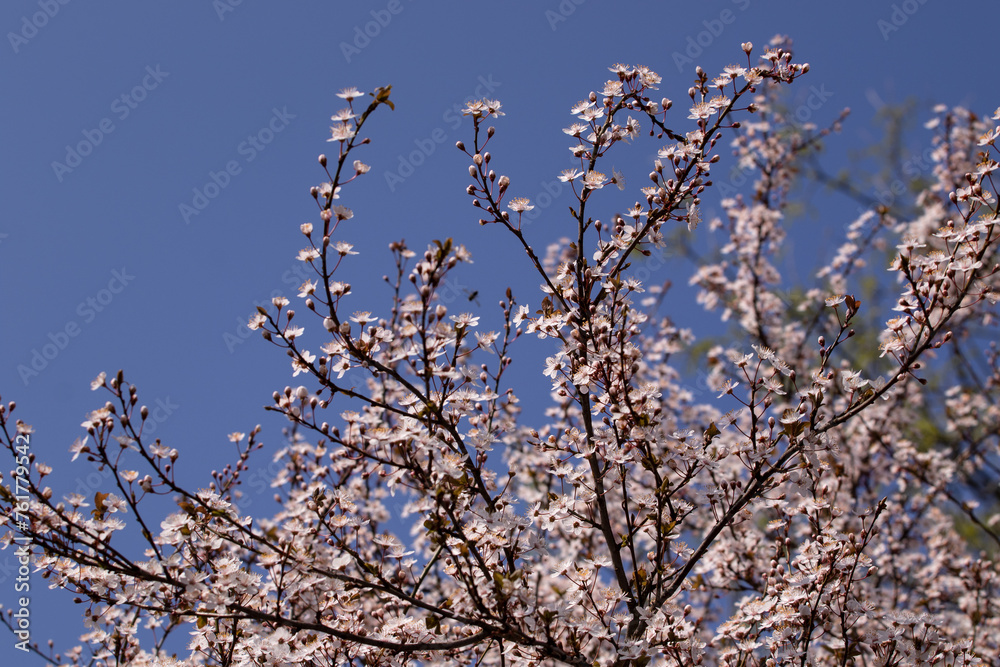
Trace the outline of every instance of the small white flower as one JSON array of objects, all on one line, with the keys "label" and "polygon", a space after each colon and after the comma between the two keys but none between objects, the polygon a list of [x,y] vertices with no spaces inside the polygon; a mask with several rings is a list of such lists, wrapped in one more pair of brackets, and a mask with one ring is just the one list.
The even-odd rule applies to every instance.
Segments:
[{"label": "small white flower", "polygon": [[696,205],[693,202],[688,205],[687,211],[688,223],[688,229],[693,232],[697,227],[701,221],[700,211]]},{"label": "small white flower", "polygon": [[515,198],[508,204],[508,208],[512,211],[519,213],[531,210],[535,207],[530,204],[530,200],[526,198]]}]

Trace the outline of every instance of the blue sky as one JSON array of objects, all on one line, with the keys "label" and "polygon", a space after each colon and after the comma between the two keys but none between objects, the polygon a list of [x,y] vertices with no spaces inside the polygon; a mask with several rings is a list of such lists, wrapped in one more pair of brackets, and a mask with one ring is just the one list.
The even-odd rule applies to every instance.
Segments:
[{"label": "blue sky", "polygon": [[[367,127],[374,143],[358,152],[373,170],[342,193],[356,217],[340,229],[362,254],[345,268],[357,292],[351,309],[389,312],[381,275],[392,267],[386,244],[401,237],[419,251],[434,238],[452,237],[468,246],[476,263],[457,274],[456,290],[477,290],[484,307],[492,307],[510,283],[522,302],[537,304],[537,284],[513,240],[495,227],[481,228],[464,190],[468,182],[466,158],[452,146],[472,134],[457,112],[466,99],[484,95],[501,99],[505,113],[491,147],[497,170],[511,176],[511,193],[545,203],[529,230],[536,250],[571,232],[563,212],[572,200],[554,177],[569,164],[569,107],[610,77],[606,68],[616,62],[645,64],[662,75],[661,93],[682,104],[697,63],[711,74],[740,59],[743,40],[762,46],[777,32],[795,39],[797,60],[811,63],[811,71],[790,94],[822,126],[849,105],[854,111],[827,156],[832,171],[847,165],[845,147],[858,148],[878,139],[871,119],[879,105],[916,98],[921,121],[939,101],[990,114],[1000,102],[994,92],[995,44],[986,31],[1000,16],[997,3],[930,0],[820,2],[599,2],[595,0],[517,0],[501,3],[403,0],[273,3],[230,0],[161,3],[7,0],[0,8],[4,170],[0,185],[6,213],[0,219],[0,283],[4,290],[0,395],[19,404],[16,415],[35,426],[31,451],[56,468],[53,485],[62,493],[98,490],[105,480],[85,462],[70,464],[68,451],[86,414],[106,400],[88,389],[97,372],[123,369],[157,419],[156,435],[181,450],[180,467],[195,487],[233,457],[226,434],[264,424],[265,458],[280,444],[282,423],[262,411],[272,392],[293,382],[287,359],[243,327],[254,306],[279,293],[293,298],[303,276],[295,255],[303,244],[297,226],[316,217],[308,189],[322,180],[315,156],[327,149],[329,116],[344,105],[335,92],[352,85],[364,90],[391,84],[395,111],[380,110]],[[49,593],[37,574],[32,580],[33,641],[54,638],[61,649],[74,644],[82,611],[64,592]],[[641,187],[659,145],[645,140],[614,159],[636,188]],[[857,205],[831,196],[811,224],[836,232],[856,216]],[[540,350],[534,349],[519,371],[521,397],[545,396],[538,386]],[[696,327],[706,321],[682,292],[665,305],[679,323]],[[12,605],[16,561],[9,551],[0,553],[0,603]],[[43,664],[13,649],[11,637],[0,634],[0,663]],[[657,276],[683,286],[691,267],[678,262]],[[265,498],[262,471],[252,488]]]}]

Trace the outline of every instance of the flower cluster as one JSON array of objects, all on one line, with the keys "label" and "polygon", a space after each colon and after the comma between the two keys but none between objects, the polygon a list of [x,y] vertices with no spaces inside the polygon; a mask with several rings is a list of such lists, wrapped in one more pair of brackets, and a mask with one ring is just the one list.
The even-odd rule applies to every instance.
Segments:
[{"label": "flower cluster", "polygon": [[[318,216],[299,227],[308,244],[297,256],[314,274],[299,290],[304,316],[283,296],[252,315],[248,325],[289,356],[295,384],[274,392],[272,410],[289,421],[272,486],[278,511],[271,517],[246,515],[242,484],[261,446],[259,428],[229,436],[237,458],[196,492],[177,481],[183,450],[143,434],[149,413],[122,372],[91,383],[111,398],[89,415],[71,452],[109,470],[111,488],[88,498],[47,487],[48,465],[23,464],[27,501],[8,482],[0,488],[0,522],[18,511],[29,522],[8,526],[2,544],[27,536],[40,550],[35,566],[87,607],[82,645],[50,660],[72,664],[197,665],[359,664],[514,665],[988,665],[1000,661],[1000,515],[995,498],[1000,441],[1000,351],[974,347],[997,321],[996,127],[959,108],[937,110],[934,182],[919,196],[914,220],[895,219],[885,208],[859,217],[808,287],[786,284],[779,259],[798,161],[834,129],[795,126],[781,111],[781,89],[809,71],[777,37],[757,60],[751,43],[742,44],[746,65],[730,65],[713,78],[698,68],[686,113],[651,95],[662,79],[648,68],[614,64],[610,81],[570,108],[573,166],[559,176],[573,191],[569,237],[538,257],[520,222],[531,201],[508,195],[514,180],[495,171],[490,120],[503,115],[496,100],[471,101],[472,142],[457,144],[470,163],[468,192],[483,224],[514,235],[542,284],[537,303],[519,303],[509,288],[500,301],[497,331],[480,330],[480,315],[449,309],[449,274],[473,258],[450,237],[417,250],[393,241],[392,301],[357,311],[348,275],[357,252],[347,238],[356,215],[345,187],[371,169],[355,157],[369,116],[390,102],[390,88],[341,91],[349,106],[333,116],[337,158],[319,157],[326,178],[311,190]],[[734,339],[696,341],[692,330],[660,312],[667,286],[646,285],[637,267],[669,242],[696,233],[720,240],[691,278],[699,302],[736,326]],[[541,373],[551,398],[544,424],[527,424],[507,373],[520,335],[535,335],[550,347]],[[625,174],[604,164],[621,143],[639,141],[645,128],[658,139],[655,160],[633,208],[603,216],[610,184],[627,191]],[[724,197],[721,216],[697,227],[726,136],[744,173],[754,173],[753,195]],[[889,304],[862,294],[858,271],[883,262],[895,279]],[[31,431],[0,405],[0,439],[15,456],[17,436]],[[682,358],[700,352],[704,370],[696,388],[687,382]],[[184,657],[166,656],[167,637],[188,635]],[[877,254],[895,244],[899,254],[889,262]],[[168,500],[171,512],[151,518]]]}]

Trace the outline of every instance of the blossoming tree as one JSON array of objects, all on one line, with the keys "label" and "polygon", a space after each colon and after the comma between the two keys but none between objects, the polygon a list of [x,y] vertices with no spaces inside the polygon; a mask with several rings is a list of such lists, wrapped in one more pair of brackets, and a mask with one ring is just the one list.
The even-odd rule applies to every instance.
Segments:
[{"label": "blossoming tree", "polygon": [[[828,132],[787,122],[775,92],[809,71],[777,40],[759,57],[744,43],[745,62],[711,78],[699,68],[684,111],[653,95],[661,78],[645,67],[613,66],[611,81],[572,108],[571,147],[580,164],[559,177],[573,187],[572,238],[538,256],[521,221],[531,206],[488,150],[500,104],[486,99],[468,104],[472,137],[457,147],[470,159],[468,195],[485,223],[515,236],[541,283],[541,296],[503,298],[501,331],[480,331],[475,315],[452,313],[440,297],[450,271],[471,257],[450,238],[417,253],[400,241],[389,245],[395,265],[392,303],[349,316],[350,231],[349,184],[370,168],[355,158],[371,115],[391,103],[389,89],[342,91],[348,107],[334,115],[334,156],[318,159],[327,177],[313,192],[319,219],[300,227],[308,245],[298,257],[316,272],[299,293],[305,313],[282,298],[252,316],[250,326],[288,354],[301,385],[275,392],[272,408],[291,421],[274,486],[281,509],[271,518],[241,513],[239,485],[261,446],[258,429],[232,435],[239,457],[197,491],[182,487],[174,474],[185,453],[142,432],[148,412],[122,373],[93,381],[109,400],[91,414],[73,451],[110,470],[115,488],[89,499],[48,488],[49,466],[22,452],[32,427],[13,418],[14,402],[0,407],[0,429],[18,467],[1,490],[5,546],[31,544],[38,570],[87,606],[82,646],[49,659],[71,664],[640,665],[985,665],[1000,662],[1000,578],[997,515],[977,494],[995,491],[998,468],[1000,357],[992,347],[969,373],[948,372],[995,321],[997,254],[995,127],[965,110],[940,109],[935,132],[933,182],[917,198],[919,216],[896,220],[884,207],[861,215],[811,284],[793,292],[778,269],[785,211],[799,160]],[[690,279],[702,303],[739,327],[740,335],[706,353],[711,400],[698,400],[685,384],[675,358],[693,347],[692,334],[659,311],[661,293],[637,280],[634,268],[676,232],[723,235],[724,244]],[[647,132],[663,146],[634,207],[620,214],[606,212],[602,189],[625,179],[600,172],[609,152]],[[507,374],[520,336],[534,334],[552,344],[543,372],[553,398],[545,424],[526,424]],[[731,144],[741,168],[757,173],[752,195],[722,199],[723,216],[698,229],[701,198],[712,191],[712,170]],[[897,245],[891,312],[871,312],[858,296],[861,270],[886,244]],[[156,496],[171,500],[176,511],[152,517]],[[168,649],[170,636],[189,634],[184,653]]]}]

